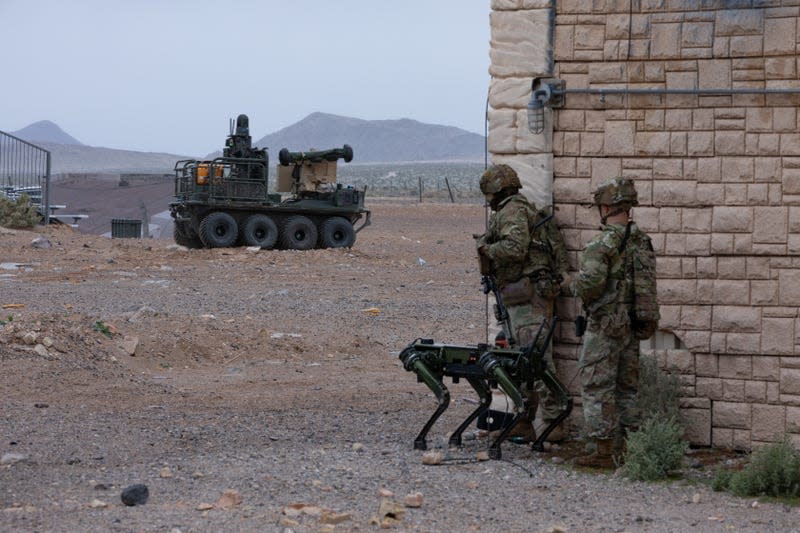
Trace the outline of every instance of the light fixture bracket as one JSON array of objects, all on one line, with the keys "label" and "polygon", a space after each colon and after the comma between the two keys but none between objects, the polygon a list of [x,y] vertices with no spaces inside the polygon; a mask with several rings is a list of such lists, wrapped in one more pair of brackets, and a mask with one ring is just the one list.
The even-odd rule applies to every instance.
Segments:
[{"label": "light fixture bracket", "polygon": [[531,97],[527,107],[528,128],[531,133],[540,134],[544,132],[545,116],[544,110],[547,106],[552,109],[563,107],[564,103],[565,85],[565,81],[551,78],[535,78],[532,80]]}]

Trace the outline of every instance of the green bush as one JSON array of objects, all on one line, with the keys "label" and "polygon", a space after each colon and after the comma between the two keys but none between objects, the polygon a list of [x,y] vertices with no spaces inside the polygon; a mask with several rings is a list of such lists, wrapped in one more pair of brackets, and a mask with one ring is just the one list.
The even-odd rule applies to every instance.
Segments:
[{"label": "green bush", "polygon": [[795,497],[800,496],[800,453],[793,446],[785,436],[777,442],[766,446],[753,453],[750,463],[742,470],[729,475],[725,484],[725,474],[718,473],[719,485],[723,488],[727,488],[733,493],[739,496],[756,496]]},{"label": "green bush", "polygon": [[18,229],[30,228],[38,224],[41,219],[35,208],[31,203],[28,195],[23,193],[15,202],[4,196],[0,196],[0,226]]},{"label": "green bush", "polygon": [[627,452],[625,456],[625,462],[621,470],[623,475],[636,480],[651,481],[665,478],[670,471],[679,467],[687,448],[687,443],[683,438],[684,429],[674,418],[663,418],[654,416],[645,420],[640,429],[629,434],[627,438]]},{"label": "green bush", "polygon": [[681,385],[678,376],[664,371],[660,369],[654,357],[642,355],[639,362],[639,383],[637,404],[642,420],[654,418],[664,421],[672,420],[680,424],[681,420],[679,406],[679,401],[681,394]]},{"label": "green bush", "polygon": [[714,491],[723,491],[729,489],[731,479],[734,473],[732,470],[722,467],[715,469],[714,475],[711,486]]},{"label": "green bush", "polygon": [[98,320],[93,324],[92,328],[93,330],[102,334],[109,338],[113,337],[113,334],[109,326],[102,321]]},{"label": "green bush", "polygon": [[637,403],[642,422],[639,430],[629,433],[626,440],[627,448],[622,474],[632,479],[650,481],[666,478],[670,471],[679,467],[689,444],[684,440],[684,428],[680,416],[680,407],[681,385],[678,376],[661,370],[653,356],[640,356],[639,369],[639,385]]}]

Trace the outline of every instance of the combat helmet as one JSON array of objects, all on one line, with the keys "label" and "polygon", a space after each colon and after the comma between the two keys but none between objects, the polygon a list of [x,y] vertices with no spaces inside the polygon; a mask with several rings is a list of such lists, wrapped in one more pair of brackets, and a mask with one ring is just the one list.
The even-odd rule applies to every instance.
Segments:
[{"label": "combat helmet", "polygon": [[513,168],[506,164],[497,164],[489,167],[482,175],[480,181],[480,186],[481,192],[485,195],[498,193],[504,189],[513,188],[520,189],[522,185],[516,172]]},{"label": "combat helmet", "polygon": [[602,205],[617,206],[623,208],[629,208],[638,205],[638,195],[633,180],[625,177],[615,176],[604,181],[593,193],[593,205]]}]

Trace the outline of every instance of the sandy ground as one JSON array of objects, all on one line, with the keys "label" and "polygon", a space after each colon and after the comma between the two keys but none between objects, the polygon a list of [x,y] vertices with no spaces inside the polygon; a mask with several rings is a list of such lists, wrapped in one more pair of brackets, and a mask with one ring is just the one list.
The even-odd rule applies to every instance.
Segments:
[{"label": "sandy ground", "polygon": [[[399,364],[397,353],[417,336],[466,345],[485,340],[485,300],[480,288],[471,235],[484,225],[482,206],[374,201],[372,226],[360,233],[353,249],[251,252],[246,249],[183,250],[166,241],[101,238],[56,226],[37,232],[0,230],[0,493],[0,531],[201,531],[372,531],[384,527],[404,531],[795,531],[800,511],[780,504],[745,500],[712,491],[702,481],[710,469],[697,469],[695,477],[656,484],[634,483],[610,474],[573,470],[568,460],[576,444],[537,455],[525,446],[505,444],[501,461],[477,461],[488,442],[471,432],[462,449],[447,450],[446,436],[472,408],[473,396],[463,384],[451,385],[453,406],[434,427],[429,442],[445,454],[444,465],[423,465],[422,452],[412,450],[413,439],[435,407],[433,395]],[[119,493],[134,482],[148,485],[148,503],[131,507],[122,504]],[[37,249],[31,242],[41,234],[51,246]]]}]

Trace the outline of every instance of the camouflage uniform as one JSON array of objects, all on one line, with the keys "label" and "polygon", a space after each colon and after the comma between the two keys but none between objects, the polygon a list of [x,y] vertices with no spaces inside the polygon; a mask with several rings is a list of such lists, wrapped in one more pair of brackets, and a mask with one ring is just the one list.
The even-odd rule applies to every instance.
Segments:
[{"label": "camouflage uniform", "polygon": [[[582,392],[584,419],[587,436],[598,439],[614,439],[618,429],[638,426],[638,417],[637,407],[639,341],[634,337],[630,322],[629,311],[631,303],[623,256],[618,252],[627,227],[620,224],[609,224],[602,227],[602,232],[588,243],[581,257],[579,277],[575,285],[575,291],[589,315],[588,327],[583,339],[583,346],[579,362],[580,375],[583,388]],[[631,234],[641,231],[635,225],[631,224]]]},{"label": "camouflage uniform", "polygon": [[[513,192],[496,204],[495,210],[490,217],[487,232],[478,238],[476,244],[479,249],[485,245],[485,256],[489,262],[489,271],[496,279],[509,315],[513,338],[516,344],[522,346],[532,341],[541,323],[552,318],[554,298],[559,288],[550,271],[550,260],[542,243],[536,239],[537,235],[531,235],[530,228],[537,215],[537,209],[524,195]],[[533,385],[543,412],[541,417],[548,423],[560,414],[560,406],[544,383],[538,381]],[[529,400],[530,408],[528,421],[532,424],[537,404],[535,395],[531,394]],[[552,344],[545,353],[545,361],[548,368],[555,373],[552,355]],[[487,175],[495,169],[506,167],[513,172],[507,165],[499,165],[489,168]]]},{"label": "camouflage uniform", "polygon": [[[630,222],[630,233],[626,241],[626,225],[615,223],[602,225],[601,232],[588,243],[580,258],[580,273],[572,289],[581,300],[589,318],[579,362],[579,371],[583,389],[582,394],[584,420],[587,436],[599,442],[617,438],[627,430],[638,426],[639,418],[637,406],[639,342],[635,337],[631,326],[632,288],[625,266],[625,257],[619,250],[625,240],[626,249],[634,242],[649,241],[649,237],[634,224]],[[628,186],[632,192],[624,201],[606,199],[601,202],[605,205],[622,205],[627,208],[636,204],[636,195],[631,181],[613,177],[597,190]]]}]

